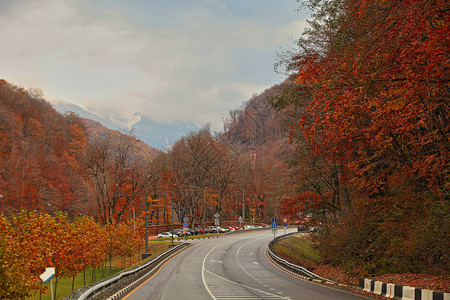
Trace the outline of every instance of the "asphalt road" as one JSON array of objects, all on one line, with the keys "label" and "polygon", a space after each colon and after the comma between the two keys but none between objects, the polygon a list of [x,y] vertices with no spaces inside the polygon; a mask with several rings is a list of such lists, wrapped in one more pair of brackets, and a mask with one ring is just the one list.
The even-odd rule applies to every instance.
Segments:
[{"label": "asphalt road", "polygon": [[248,232],[211,239],[201,240],[193,240],[194,245],[180,253],[162,266],[158,272],[145,282],[127,295],[122,299],[191,299],[195,300],[210,299],[330,299],[372,299],[365,296],[354,294],[348,291],[337,288],[319,284],[300,279],[281,270],[272,264],[268,259],[265,252],[267,245],[273,237],[271,230],[266,231]]}]

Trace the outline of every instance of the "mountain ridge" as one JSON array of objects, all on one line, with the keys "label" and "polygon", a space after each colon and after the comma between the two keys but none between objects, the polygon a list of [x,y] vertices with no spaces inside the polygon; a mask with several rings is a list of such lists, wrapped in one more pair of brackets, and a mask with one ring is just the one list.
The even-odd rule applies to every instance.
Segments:
[{"label": "mountain ridge", "polygon": [[129,120],[112,119],[111,117],[104,117],[75,104],[62,100],[58,100],[51,103],[58,112],[63,113],[73,112],[83,118],[95,121],[112,130],[128,130],[134,134],[140,140],[150,146],[163,151],[167,149],[180,138],[193,131],[198,130],[197,126],[191,122],[180,122],[164,123],[155,121],[138,112],[134,113]]}]

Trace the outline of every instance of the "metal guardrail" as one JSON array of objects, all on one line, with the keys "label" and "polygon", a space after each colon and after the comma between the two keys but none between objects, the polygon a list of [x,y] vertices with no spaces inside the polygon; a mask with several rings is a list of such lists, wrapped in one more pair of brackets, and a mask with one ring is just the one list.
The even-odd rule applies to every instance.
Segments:
[{"label": "metal guardrail", "polygon": [[334,282],[328,279],[322,277],[316,274],[301,266],[296,265],[285,260],[273,253],[272,248],[275,243],[286,238],[299,234],[296,231],[295,233],[291,233],[277,237],[269,243],[268,250],[268,255],[273,261],[284,269],[308,280],[324,282],[334,284]]},{"label": "metal guardrail", "polygon": [[162,253],[150,261],[129,271],[123,272],[118,275],[100,282],[89,288],[83,288],[64,299],[76,299],[80,300],[95,299],[106,299],[122,288],[143,277],[148,275],[163,261],[170,257],[184,248],[191,246],[189,243],[182,243]]},{"label": "metal guardrail", "polygon": [[[265,227],[261,228],[256,228],[240,230],[236,230],[227,232],[223,234],[224,236],[226,235],[242,233],[251,232],[267,230],[272,230],[272,228],[270,227]],[[297,227],[294,225],[288,225],[287,228],[292,228]],[[278,228],[282,228],[284,227],[280,227]]]}]

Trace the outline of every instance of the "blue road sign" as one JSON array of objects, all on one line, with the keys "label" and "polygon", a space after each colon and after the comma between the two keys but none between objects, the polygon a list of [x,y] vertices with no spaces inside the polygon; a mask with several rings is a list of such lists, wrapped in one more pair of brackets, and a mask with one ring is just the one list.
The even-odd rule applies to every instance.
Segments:
[{"label": "blue road sign", "polygon": [[272,228],[277,228],[277,220],[274,216],[274,218],[272,218]]},{"label": "blue road sign", "polygon": [[286,222],[282,225],[285,227],[287,227],[287,223]]},{"label": "blue road sign", "polygon": [[188,223],[186,222],[185,221],[183,225],[186,229],[188,227]]}]

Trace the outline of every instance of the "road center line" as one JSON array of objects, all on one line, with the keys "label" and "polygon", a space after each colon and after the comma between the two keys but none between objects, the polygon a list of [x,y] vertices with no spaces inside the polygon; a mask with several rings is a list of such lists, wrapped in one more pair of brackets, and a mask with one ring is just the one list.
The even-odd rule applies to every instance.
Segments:
[{"label": "road center line", "polygon": [[[273,296],[282,299],[290,299],[290,297],[282,297],[278,295],[267,292],[259,289],[255,288],[230,280],[212,272],[206,269],[203,270],[221,279],[236,285],[244,287],[244,288],[254,290],[267,295],[269,296]],[[215,299],[214,296],[210,295]]]},{"label": "road center line", "polygon": [[205,268],[205,262],[210,253],[218,247],[220,245],[217,245],[217,246],[211,249],[204,258],[202,266],[202,277],[203,283],[206,289],[210,295],[212,299],[216,300],[215,296],[213,295],[211,291],[208,287],[206,283],[205,277],[204,275],[204,271],[208,271]]}]

